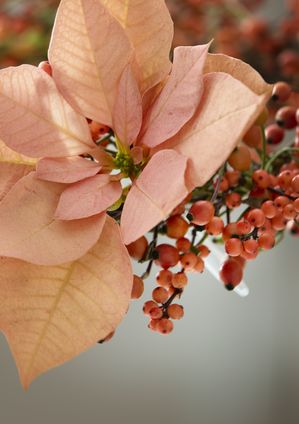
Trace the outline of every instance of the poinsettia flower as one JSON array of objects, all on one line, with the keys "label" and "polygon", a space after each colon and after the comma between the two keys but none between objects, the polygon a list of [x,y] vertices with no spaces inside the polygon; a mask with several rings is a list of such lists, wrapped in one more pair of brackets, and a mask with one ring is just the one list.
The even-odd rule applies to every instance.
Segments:
[{"label": "poinsettia flower", "polygon": [[[0,204],[0,255],[11,259],[4,260],[3,266],[9,276],[17,269],[13,288],[3,276],[0,285],[4,291],[0,300],[7,308],[7,315],[0,315],[0,327],[8,336],[18,363],[25,386],[39,373],[68,359],[94,343],[96,339],[115,327],[127,307],[132,280],[132,273],[123,243],[128,244],[140,237],[168,216],[175,207],[197,186],[204,184],[226,159],[262,110],[270,94],[270,88],[253,69],[231,58],[208,56],[209,45],[176,48],[172,65],[169,54],[173,30],[171,19],[163,0],[126,0],[62,0],[59,7],[49,50],[51,76],[41,69],[27,65],[0,71],[0,136],[8,147],[21,154],[38,159],[35,172],[26,168],[24,175],[18,174],[3,190],[3,198]],[[32,326],[15,324],[8,299],[14,297],[25,276],[26,290],[34,297],[48,296],[48,285],[42,289],[34,284],[37,278],[45,279],[45,272],[60,285],[51,305],[43,305],[46,316],[29,315]],[[67,332],[69,338],[65,348],[58,341],[58,353],[46,355],[51,345],[50,325],[64,331],[71,318],[64,313],[71,310],[64,297],[70,297],[77,305],[78,321],[82,326],[77,347],[72,346],[73,332]],[[104,293],[104,304],[98,302],[102,294],[94,283],[81,293],[80,278],[92,276],[98,281],[109,266],[116,281],[123,275],[125,294],[117,304],[115,295]],[[93,142],[86,118],[108,126],[114,131],[115,153],[111,156]],[[14,337],[28,329],[38,334],[37,340],[30,345],[30,352],[24,355]],[[121,215],[122,238],[116,223],[104,212],[120,198],[125,201]],[[87,330],[88,303],[94,298],[96,306],[90,319],[94,322],[99,311],[103,310],[98,324]],[[113,301],[119,308],[115,320],[107,321]],[[34,310],[36,303],[23,304],[17,296],[17,307]],[[122,190],[121,179],[130,177],[130,185]],[[111,262],[117,255],[120,273],[116,272]],[[44,319],[46,324],[36,330],[36,324]],[[116,243],[109,247],[109,232]],[[62,278],[57,273],[60,268],[66,273]],[[95,160],[89,161],[84,157],[88,153]],[[97,259],[91,264],[90,255]],[[109,172],[114,168],[119,174]],[[82,307],[83,297],[87,300]],[[77,327],[77,321],[70,324]]]}]

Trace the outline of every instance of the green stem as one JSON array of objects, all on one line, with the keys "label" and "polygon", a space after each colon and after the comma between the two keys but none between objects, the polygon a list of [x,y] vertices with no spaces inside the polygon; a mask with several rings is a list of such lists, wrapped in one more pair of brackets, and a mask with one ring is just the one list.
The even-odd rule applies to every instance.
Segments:
[{"label": "green stem", "polygon": [[299,154],[299,148],[298,148],[287,147],[282,149],[273,156],[267,163],[265,167],[265,170],[268,171],[271,167],[274,162],[283,154],[287,152],[298,152]]}]

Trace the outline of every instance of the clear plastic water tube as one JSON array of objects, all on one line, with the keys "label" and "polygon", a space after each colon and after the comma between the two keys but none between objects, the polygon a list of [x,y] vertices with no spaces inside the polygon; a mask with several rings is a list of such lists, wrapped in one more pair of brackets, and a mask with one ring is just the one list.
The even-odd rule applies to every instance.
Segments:
[{"label": "clear plastic water tube", "polygon": [[[227,258],[227,254],[218,246],[209,239],[207,239],[204,244],[209,248],[211,252],[209,256],[205,260],[206,269],[213,275],[215,279],[223,284],[220,279],[219,274],[219,270],[222,264],[225,260]],[[247,297],[249,294],[249,288],[243,280],[233,291],[241,297]]]}]

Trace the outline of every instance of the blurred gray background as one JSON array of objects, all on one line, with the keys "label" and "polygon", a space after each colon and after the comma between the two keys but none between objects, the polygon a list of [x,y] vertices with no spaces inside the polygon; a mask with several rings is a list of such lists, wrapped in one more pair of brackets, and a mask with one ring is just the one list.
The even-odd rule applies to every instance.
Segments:
[{"label": "blurred gray background", "polygon": [[[142,315],[142,301],[133,303],[127,317],[117,332],[117,336],[108,344],[97,346],[62,367],[52,371],[35,381],[28,392],[23,391],[19,382],[16,369],[4,337],[0,335],[0,424],[7,424],[174,424],[299,424],[299,316],[298,239],[288,238],[272,252],[265,253],[247,267],[246,276],[251,292],[248,298],[242,299],[233,293],[228,293],[207,273],[193,278],[182,299],[186,315],[184,319],[176,324],[174,333],[166,337],[148,331],[146,318]],[[269,0],[267,6],[267,13],[279,13],[282,0]],[[147,294],[154,288],[153,278],[147,281]],[[136,272],[142,273],[141,268],[136,268]]]}]

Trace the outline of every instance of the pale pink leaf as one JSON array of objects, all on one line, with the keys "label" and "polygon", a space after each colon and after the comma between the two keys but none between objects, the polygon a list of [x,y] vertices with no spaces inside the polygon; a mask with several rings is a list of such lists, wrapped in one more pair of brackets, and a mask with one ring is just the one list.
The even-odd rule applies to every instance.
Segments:
[{"label": "pale pink leaf", "polygon": [[134,183],[128,194],[121,217],[121,227],[125,244],[129,244],[143,235],[168,216],[173,209],[188,195],[188,190],[185,183],[185,174],[187,166],[187,158],[172,150],[164,150],[155,154],[151,159],[141,174]]},{"label": "pale pink leaf", "polygon": [[83,153],[94,145],[91,138],[88,125],[84,117],[77,114],[63,98],[58,91],[52,78],[45,72],[35,67],[28,65],[23,65],[19,67],[0,70],[0,136],[7,146],[20,153],[32,157],[60,157],[77,155]]},{"label": "pale pink leaf", "polygon": [[98,240],[105,222],[105,213],[90,218],[67,222],[55,220],[54,215],[61,194],[66,186],[62,184],[47,182],[36,179],[35,173],[30,173],[15,184],[0,204],[0,255],[24,260],[39,265],[55,265],[78,259],[88,251]]},{"label": "pale pink leaf", "polygon": [[192,118],[200,102],[203,91],[203,82],[202,73],[209,46],[204,44],[203,46],[187,47],[179,47],[174,50],[174,61],[171,75],[159,96],[148,112],[145,118],[140,143],[144,144],[150,147],[155,147],[176,134],[183,126],[187,122]]},{"label": "pale pink leaf", "polygon": [[171,68],[171,63],[169,59],[169,54],[173,37],[173,24],[164,0],[100,0],[118,20],[126,32],[135,49],[136,60],[140,70],[141,90],[144,92],[159,82],[167,76]]},{"label": "pale pink leaf", "polygon": [[118,225],[108,216],[98,243],[88,253],[76,261],[59,266],[46,267],[33,265],[17,260],[5,258],[0,259],[0,330],[5,334],[15,359],[24,388],[28,388],[33,379],[52,368],[60,365],[93,346],[116,328],[125,315],[129,304],[132,285],[132,271],[129,256],[122,242]]},{"label": "pale pink leaf", "polygon": [[3,141],[0,140],[0,162],[5,163],[20,165],[34,166],[37,162],[37,159],[31,158],[20,154],[12,150],[8,147],[6,145]]},{"label": "pale pink leaf", "polygon": [[9,163],[3,162],[5,163],[0,163],[0,202],[7,194],[14,185],[22,178],[29,173],[33,171],[34,168],[32,166],[19,164]]},{"label": "pale pink leaf", "polygon": [[39,179],[61,183],[73,183],[95,175],[100,171],[101,167],[98,163],[81,157],[72,157],[70,158],[46,158],[42,159],[37,163],[36,174]]},{"label": "pale pink leaf", "polygon": [[220,54],[208,54],[206,60],[204,69],[204,73],[219,72],[223,72],[228,74],[240,81],[250,89],[250,90],[259,95],[264,95],[268,94],[269,97],[272,93],[272,86],[266,83],[258,72],[248,64],[240,60],[226,55]]},{"label": "pale pink leaf", "polygon": [[136,139],[141,128],[142,120],[142,100],[138,85],[132,72],[130,64],[128,65],[123,72],[119,85],[114,109],[113,118],[114,123],[113,128],[122,145],[130,146]]},{"label": "pale pink leaf", "polygon": [[119,199],[122,193],[122,188],[119,181],[111,181],[111,176],[104,174],[100,175],[97,175],[74,184],[64,190],[60,198],[58,206],[55,215],[56,219],[69,220],[79,219],[89,217],[103,212]]},{"label": "pale pink leaf", "polygon": [[190,159],[190,166],[188,170],[188,187],[193,188],[205,184],[226,160],[232,151],[252,125],[265,106],[269,98],[268,91],[263,95],[257,95],[236,79],[225,73],[217,72],[204,75],[204,91],[200,105],[195,115],[189,123],[185,125],[176,136],[161,145],[158,149],[172,148]]},{"label": "pale pink leaf", "polygon": [[58,10],[49,50],[49,60],[51,64],[54,78],[61,92],[74,108],[86,117],[110,126],[112,125],[112,112],[117,90],[117,85],[121,75],[130,58],[132,51],[129,39],[123,29],[117,21],[107,10],[99,0],[62,0]]}]

